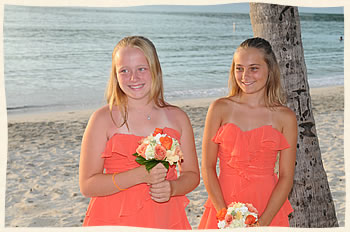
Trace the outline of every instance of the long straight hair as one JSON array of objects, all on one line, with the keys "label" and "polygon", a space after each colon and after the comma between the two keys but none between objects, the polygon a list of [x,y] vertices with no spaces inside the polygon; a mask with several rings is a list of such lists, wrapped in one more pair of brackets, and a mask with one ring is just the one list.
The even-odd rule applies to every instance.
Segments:
[{"label": "long straight hair", "polygon": [[[275,55],[270,44],[267,40],[257,37],[245,40],[241,43],[237,49],[236,52],[240,49],[252,48],[256,48],[260,50],[264,56],[264,60],[268,67],[268,76],[265,88],[264,99],[265,97],[265,102],[268,107],[272,107],[280,105],[284,105],[286,102],[286,98],[283,89],[281,85],[280,76],[280,71],[278,63]],[[233,58],[230,71],[229,80],[229,97],[232,96],[240,95],[242,92],[236,81],[235,74],[235,62]]]},{"label": "long straight hair", "polygon": [[[121,88],[117,78],[116,67],[116,53],[122,48],[128,47],[137,48],[141,50],[144,54],[147,60],[150,69],[151,75],[151,88],[149,96],[148,103],[152,101],[159,107],[162,108],[170,105],[166,103],[164,99],[163,86],[162,72],[158,56],[154,44],[148,39],[144,37],[140,36],[129,36],[131,37],[126,37],[119,41],[115,47],[112,54],[112,63],[110,75],[105,95],[109,108],[112,117],[112,111],[113,106],[117,106],[123,118],[123,122],[117,127],[122,127],[125,123],[129,130],[127,122],[128,114],[127,107],[128,99],[126,95]],[[116,124],[113,117],[112,118],[114,124]]]}]

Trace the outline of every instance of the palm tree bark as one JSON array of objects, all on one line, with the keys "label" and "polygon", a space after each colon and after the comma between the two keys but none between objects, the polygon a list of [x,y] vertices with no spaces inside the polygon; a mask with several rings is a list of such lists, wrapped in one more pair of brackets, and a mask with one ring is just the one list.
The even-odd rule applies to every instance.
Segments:
[{"label": "palm tree bark", "polygon": [[304,54],[301,37],[301,32],[299,15],[297,7],[260,3],[250,3],[250,15],[253,32],[255,36],[264,38],[270,42],[277,57],[281,71],[282,84],[286,91],[287,97],[287,105],[296,113],[298,124],[298,135],[297,154],[293,189],[289,195],[289,199],[293,207],[294,211],[289,217],[290,227],[338,227],[338,222],[336,216],[332,197],[328,183],[327,176],[322,163],[321,154],[311,104]]}]

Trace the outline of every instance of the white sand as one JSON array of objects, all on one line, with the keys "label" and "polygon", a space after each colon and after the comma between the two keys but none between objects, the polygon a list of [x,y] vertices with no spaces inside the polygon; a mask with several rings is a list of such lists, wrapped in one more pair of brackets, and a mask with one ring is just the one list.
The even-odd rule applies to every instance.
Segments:
[{"label": "white sand", "polygon": [[[75,112],[45,113],[38,115],[25,115],[9,116],[8,131],[8,152],[5,213],[5,227],[80,227],[89,201],[80,194],[78,183],[78,170],[80,147],[81,140],[87,121],[92,110]],[[324,164],[336,209],[339,225],[344,227],[345,219],[345,179],[344,156],[344,96],[343,87],[329,87],[320,89],[311,89],[313,110]],[[201,157],[201,141],[208,104],[214,99],[197,99],[174,102],[181,106],[188,114],[193,125],[198,156]],[[189,220],[193,228],[197,228],[199,221],[204,209],[203,205],[208,195],[201,180],[200,185],[187,196],[191,201],[187,209]]]}]

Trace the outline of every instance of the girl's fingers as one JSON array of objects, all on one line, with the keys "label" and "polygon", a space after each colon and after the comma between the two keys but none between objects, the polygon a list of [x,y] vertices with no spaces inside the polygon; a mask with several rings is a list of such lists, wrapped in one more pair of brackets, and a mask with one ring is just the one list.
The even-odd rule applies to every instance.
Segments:
[{"label": "girl's fingers", "polygon": [[171,191],[170,187],[170,183],[168,181],[164,181],[159,183],[151,185],[150,190],[150,194],[152,199],[157,202],[165,202],[169,200],[170,198]]}]

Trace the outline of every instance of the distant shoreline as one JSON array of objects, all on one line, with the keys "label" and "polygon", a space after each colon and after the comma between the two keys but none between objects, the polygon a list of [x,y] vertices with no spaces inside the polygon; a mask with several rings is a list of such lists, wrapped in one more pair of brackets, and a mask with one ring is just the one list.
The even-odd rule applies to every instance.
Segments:
[{"label": "distant shoreline", "polygon": [[[68,115],[69,118],[79,117],[88,117],[96,110],[104,105],[102,105],[95,108],[76,109],[62,110],[57,109],[55,110],[43,110],[39,112],[28,112],[8,113],[7,116],[8,121],[41,121],[46,119],[48,120],[52,120],[56,121],[61,119],[63,115]],[[182,107],[187,105],[196,106],[204,106],[218,98],[221,96],[215,97],[190,98],[173,100],[168,103]],[[344,85],[338,85],[336,86],[320,87],[314,88],[310,88],[310,92],[311,96],[315,93],[321,93],[327,91],[334,91],[338,88],[344,88]]]}]

